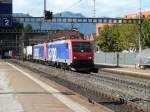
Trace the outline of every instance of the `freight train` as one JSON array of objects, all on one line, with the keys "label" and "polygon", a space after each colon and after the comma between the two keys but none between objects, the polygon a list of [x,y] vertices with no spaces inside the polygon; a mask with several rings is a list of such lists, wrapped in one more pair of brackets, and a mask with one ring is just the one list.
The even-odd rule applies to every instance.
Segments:
[{"label": "freight train", "polygon": [[39,44],[32,46],[28,46],[24,48],[24,53],[26,61],[27,60],[32,60],[35,62],[37,62],[47,64],[55,67],[59,67],[64,69],[68,69],[78,71],[95,71],[97,70],[94,65],[94,46],[93,41],[89,40],[58,40],[60,41],[56,41],[47,43]]}]

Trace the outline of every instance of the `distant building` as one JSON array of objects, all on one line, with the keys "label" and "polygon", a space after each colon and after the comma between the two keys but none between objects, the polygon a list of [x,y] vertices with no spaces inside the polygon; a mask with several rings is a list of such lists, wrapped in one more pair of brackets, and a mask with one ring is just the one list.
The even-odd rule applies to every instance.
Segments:
[{"label": "distant building", "polygon": [[96,39],[96,33],[91,33],[93,34],[85,35],[84,34],[84,39],[87,40],[94,40],[95,37]]},{"label": "distant building", "polygon": [[79,31],[71,30],[52,30],[47,33],[48,34],[42,35],[27,35],[29,36],[25,35],[27,36],[27,41],[26,39],[27,43],[26,45],[32,45],[36,44],[41,43],[52,41],[60,40],[65,39],[71,39],[69,38],[73,39],[76,38],[77,39],[81,37],[80,32]]},{"label": "distant building", "polygon": [[101,23],[97,23],[96,26],[96,36],[99,36],[101,32],[104,27],[104,26],[109,25],[110,26],[112,24]]},{"label": "distant building", "polygon": [[131,13],[124,15],[124,18],[127,19],[138,19],[140,16],[141,15],[142,19],[143,18],[150,17],[150,10],[148,11],[142,11],[141,14],[140,14],[140,12],[135,13]]}]

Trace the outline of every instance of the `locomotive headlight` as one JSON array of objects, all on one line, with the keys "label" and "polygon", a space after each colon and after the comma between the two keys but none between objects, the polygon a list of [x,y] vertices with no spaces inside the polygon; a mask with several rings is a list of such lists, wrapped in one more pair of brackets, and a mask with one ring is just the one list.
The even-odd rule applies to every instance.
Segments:
[{"label": "locomotive headlight", "polygon": [[77,59],[77,57],[73,57],[73,59]]},{"label": "locomotive headlight", "polygon": [[88,57],[88,59],[92,59],[92,57]]}]

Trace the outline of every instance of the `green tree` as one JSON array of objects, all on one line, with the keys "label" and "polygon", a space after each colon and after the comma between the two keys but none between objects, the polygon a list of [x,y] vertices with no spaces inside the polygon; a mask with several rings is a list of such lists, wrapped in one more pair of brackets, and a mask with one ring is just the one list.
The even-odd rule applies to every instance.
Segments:
[{"label": "green tree", "polygon": [[108,25],[104,27],[104,28],[101,32],[100,36],[98,38],[97,36],[96,42],[100,49],[105,52],[119,52],[129,48],[131,45],[135,47],[138,47],[138,29],[137,25],[125,24],[123,25],[116,25],[108,26]]},{"label": "green tree", "polygon": [[29,24],[25,26],[24,31],[27,32],[32,32],[33,29],[31,25]]},{"label": "green tree", "polygon": [[6,28],[0,27],[0,31],[3,32],[3,31],[16,32],[21,32],[23,28],[23,24],[18,22],[13,22],[12,27]]},{"label": "green tree", "polygon": [[138,29],[138,25],[132,24],[122,24],[124,25],[120,25],[118,28],[120,29],[118,29],[120,34],[120,38],[119,36],[121,44],[123,44],[122,47],[123,45],[124,49],[129,49],[127,48],[133,47],[138,48],[138,35],[139,37]]},{"label": "green tree", "polygon": [[16,23],[13,23],[13,25],[11,29],[12,30],[16,32],[22,31],[23,27],[23,24],[18,22],[14,22]]},{"label": "green tree", "polygon": [[142,40],[141,38],[142,42],[142,47],[145,48],[150,48],[150,18],[146,18],[142,24],[142,38],[141,36]]},{"label": "green tree", "polygon": [[96,37],[96,42],[99,48],[103,51],[107,52],[111,50],[112,50],[112,46],[113,47],[112,45],[115,43],[114,40],[113,38],[112,40],[113,36],[112,32],[113,32],[111,28],[109,26],[105,26],[103,30],[101,32],[101,36],[97,38]]}]

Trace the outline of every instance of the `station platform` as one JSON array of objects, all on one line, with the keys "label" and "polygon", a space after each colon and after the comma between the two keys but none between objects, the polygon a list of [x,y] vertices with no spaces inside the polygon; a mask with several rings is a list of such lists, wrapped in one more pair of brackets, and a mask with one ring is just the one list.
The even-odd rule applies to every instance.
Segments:
[{"label": "station platform", "polygon": [[24,68],[17,65],[14,65],[4,61],[0,60],[0,108],[0,112],[113,112],[113,111],[101,105],[97,104],[93,104],[89,103],[87,99],[72,91],[44,77],[42,77],[42,74],[34,72]]},{"label": "station platform", "polygon": [[127,75],[136,77],[150,79],[150,68],[145,69],[141,69],[133,67],[112,67],[108,66],[110,67],[104,67],[100,68],[100,71],[108,72],[113,73],[124,75]]}]

